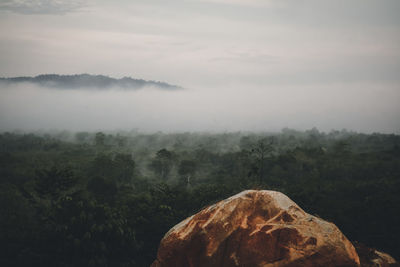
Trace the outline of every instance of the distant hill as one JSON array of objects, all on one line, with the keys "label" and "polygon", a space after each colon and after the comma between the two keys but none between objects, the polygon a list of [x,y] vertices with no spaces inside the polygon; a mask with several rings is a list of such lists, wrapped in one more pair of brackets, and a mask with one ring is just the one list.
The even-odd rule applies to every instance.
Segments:
[{"label": "distant hill", "polygon": [[24,83],[28,82],[34,84],[46,87],[65,89],[91,88],[96,89],[105,89],[113,87],[124,89],[139,89],[146,86],[158,87],[158,88],[171,90],[182,89],[181,87],[163,82],[155,81],[149,81],[141,79],[135,79],[130,77],[126,77],[119,79],[117,79],[102,75],[91,75],[87,74],[69,75],[47,74],[31,77],[22,77],[0,78],[0,82],[10,84]]}]

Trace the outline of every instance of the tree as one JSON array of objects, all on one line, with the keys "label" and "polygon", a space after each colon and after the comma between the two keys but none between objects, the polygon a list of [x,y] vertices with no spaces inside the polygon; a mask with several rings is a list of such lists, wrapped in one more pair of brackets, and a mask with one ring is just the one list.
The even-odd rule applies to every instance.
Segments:
[{"label": "tree", "polygon": [[111,179],[112,176],[113,178],[114,170],[114,162],[110,154],[98,154],[90,164],[88,169],[88,173],[89,177],[97,177],[95,176],[105,177],[109,179]]},{"label": "tree", "polygon": [[91,178],[88,183],[86,189],[93,194],[95,198],[101,202],[113,202],[118,190],[117,189],[116,182],[111,179],[107,179],[103,177],[97,176],[92,178]]},{"label": "tree", "polygon": [[48,198],[53,201],[54,201],[61,197],[63,192],[67,191],[71,188],[76,184],[77,180],[74,176],[72,171],[68,168],[58,168],[53,166],[53,167],[49,169],[37,170],[36,172],[35,185],[35,189],[39,196],[43,198]]},{"label": "tree", "polygon": [[114,165],[117,183],[120,184],[128,184],[132,181],[135,165],[135,163],[130,154],[125,154],[119,153],[115,156],[114,161]]},{"label": "tree", "polygon": [[169,174],[171,170],[173,160],[173,156],[172,152],[171,152],[164,148],[164,149],[159,150],[156,154],[156,156],[150,164],[149,167],[163,180],[167,180]]},{"label": "tree", "polygon": [[196,162],[195,162],[191,160],[185,160],[181,161],[179,166],[178,173],[179,174],[181,178],[180,181],[183,185],[190,186],[193,181],[192,180],[194,175],[196,171],[196,166],[197,168]]},{"label": "tree", "polygon": [[105,144],[105,138],[106,138],[105,134],[101,132],[97,132],[95,136],[95,145],[99,147],[103,147]]},{"label": "tree", "polygon": [[87,142],[89,137],[89,133],[87,132],[79,132],[75,134],[75,138],[78,142],[79,143],[85,143]]},{"label": "tree", "polygon": [[275,140],[272,137],[268,138],[264,138],[258,141],[256,145],[254,145],[250,153],[254,156],[256,164],[258,175],[258,182],[261,183],[264,177],[265,173],[265,169],[266,159],[271,155],[274,150],[273,146],[272,145],[274,141]]}]

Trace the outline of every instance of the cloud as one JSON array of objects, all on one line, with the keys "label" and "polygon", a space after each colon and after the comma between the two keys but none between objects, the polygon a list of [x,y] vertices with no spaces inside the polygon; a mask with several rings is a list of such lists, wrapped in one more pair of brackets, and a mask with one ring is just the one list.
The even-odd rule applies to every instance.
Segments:
[{"label": "cloud", "polygon": [[202,2],[216,4],[217,4],[240,6],[259,7],[275,7],[283,5],[278,1],[264,0],[200,0],[200,2]]},{"label": "cloud", "polygon": [[322,131],[345,128],[365,132],[399,132],[400,127],[398,116],[400,109],[398,102],[400,92],[392,85],[378,86],[365,83],[351,86],[341,85],[287,86],[273,87],[229,86],[168,91],[149,87],[136,91],[114,90],[54,90],[29,84],[22,84],[0,87],[0,131],[51,129],[65,129],[78,131],[91,130],[139,129],[145,131],[165,131],[169,132],[200,131],[277,131],[285,127],[300,129],[309,129],[315,126]]},{"label": "cloud", "polygon": [[22,14],[64,14],[72,12],[77,10],[87,5],[87,0],[70,0],[66,1],[60,0],[0,0],[0,10],[4,10]]}]

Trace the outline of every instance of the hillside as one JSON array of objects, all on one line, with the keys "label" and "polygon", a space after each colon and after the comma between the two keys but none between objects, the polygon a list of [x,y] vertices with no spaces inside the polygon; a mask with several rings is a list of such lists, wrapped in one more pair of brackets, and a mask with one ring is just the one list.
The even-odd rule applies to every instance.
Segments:
[{"label": "hillside", "polygon": [[91,88],[96,89],[121,88],[122,89],[139,89],[148,86],[155,87],[163,89],[172,90],[180,89],[181,87],[163,82],[155,81],[149,81],[141,79],[136,79],[129,77],[124,77],[120,79],[112,78],[107,76],[101,75],[80,74],[74,75],[45,74],[44,74],[33,77],[18,77],[0,78],[0,82],[8,84],[30,83],[41,86],[53,88],[66,89]]}]

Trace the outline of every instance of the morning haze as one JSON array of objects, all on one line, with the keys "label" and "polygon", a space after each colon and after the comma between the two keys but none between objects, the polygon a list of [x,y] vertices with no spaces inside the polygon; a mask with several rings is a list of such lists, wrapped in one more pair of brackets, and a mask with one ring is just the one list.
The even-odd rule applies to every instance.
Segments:
[{"label": "morning haze", "polygon": [[400,67],[400,21],[398,17],[400,6],[399,1],[290,1],[227,0],[147,1],[14,1],[0,1],[0,77],[33,76],[52,73],[70,75],[85,73],[106,75],[115,78],[131,77],[135,79],[154,80],[180,86],[183,90],[164,90],[156,86],[145,86],[138,90],[119,90],[118,86],[100,90],[79,89],[61,90],[30,83],[0,85],[0,131],[49,129],[94,130],[137,129],[149,131],[276,131],[286,127],[301,129],[317,128],[324,131],[343,128],[365,132],[399,133]]}]

